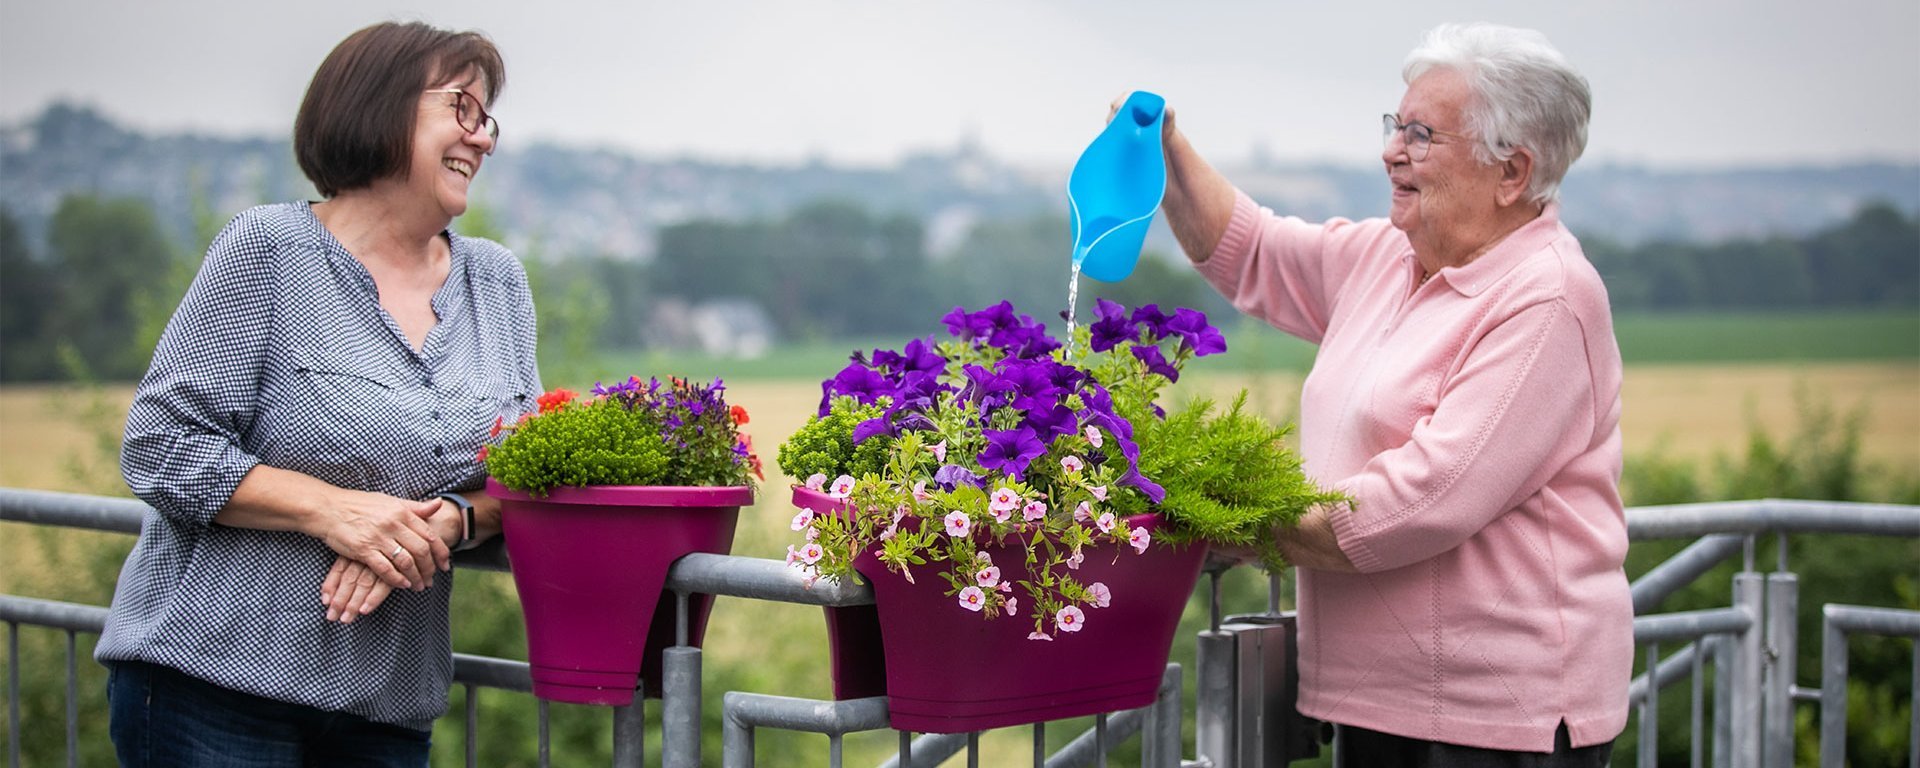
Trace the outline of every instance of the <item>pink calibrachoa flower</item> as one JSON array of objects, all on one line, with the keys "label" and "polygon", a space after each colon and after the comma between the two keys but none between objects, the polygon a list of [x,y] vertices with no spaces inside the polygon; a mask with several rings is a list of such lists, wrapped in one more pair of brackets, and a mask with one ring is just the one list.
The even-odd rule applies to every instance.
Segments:
[{"label": "pink calibrachoa flower", "polygon": [[1151,534],[1143,527],[1134,527],[1130,533],[1129,538],[1129,542],[1138,553],[1144,553],[1148,547],[1151,540]]},{"label": "pink calibrachoa flower", "polygon": [[1104,608],[1109,606],[1111,598],[1111,590],[1102,582],[1096,582],[1088,586],[1088,591],[1093,595],[1095,607]]},{"label": "pink calibrachoa flower", "polygon": [[1108,496],[1107,486],[1092,486],[1088,488],[1089,492],[1098,500],[1102,501],[1106,501]]},{"label": "pink calibrachoa flower", "polygon": [[1070,570],[1078,570],[1084,561],[1084,555],[1080,550],[1076,549],[1071,556],[1067,559],[1065,563]]},{"label": "pink calibrachoa flower", "polygon": [[808,527],[805,533],[805,538],[809,541],[817,540],[820,536],[820,531],[818,528]]},{"label": "pink calibrachoa flower", "polygon": [[1109,533],[1113,531],[1117,523],[1117,519],[1113,512],[1109,511],[1101,514],[1096,521],[1096,525],[1102,533]]},{"label": "pink calibrachoa flower", "polygon": [[823,473],[814,473],[807,478],[804,486],[811,490],[818,491],[824,490],[825,485],[827,478]]},{"label": "pink calibrachoa flower", "polygon": [[916,502],[925,502],[931,499],[931,495],[925,492],[926,480],[919,480],[914,485],[912,491],[912,496]]},{"label": "pink calibrachoa flower", "polygon": [[945,528],[948,535],[957,538],[969,536],[971,524],[970,518],[962,511],[954,510],[944,518]]},{"label": "pink calibrachoa flower", "polygon": [[810,541],[799,550],[799,557],[806,564],[811,565],[817,563],[825,554],[825,550],[818,542]]},{"label": "pink calibrachoa flower", "polygon": [[1028,640],[1051,641],[1055,638],[1051,636],[1037,631],[1029,634],[1027,638]]},{"label": "pink calibrachoa flower", "polygon": [[855,479],[849,475],[843,474],[834,480],[828,494],[834,498],[847,498],[851,493],[855,484]]},{"label": "pink calibrachoa flower", "polygon": [[961,590],[958,595],[960,605],[970,611],[979,612],[985,607],[986,599],[985,594],[980,588],[970,586]]},{"label": "pink calibrachoa flower", "polygon": [[1066,632],[1077,632],[1082,629],[1085,621],[1084,612],[1076,606],[1070,605],[1060,610],[1055,617],[1055,623],[1059,630]]},{"label": "pink calibrachoa flower", "polygon": [[1047,507],[1045,503],[1038,500],[1027,502],[1023,509],[1023,519],[1027,521],[1033,521],[1043,519],[1047,511]]},{"label": "pink calibrachoa flower", "polygon": [[800,531],[809,527],[813,519],[814,514],[812,510],[806,509],[802,509],[799,513],[794,516],[790,524],[790,529],[794,531]]},{"label": "pink calibrachoa flower", "polygon": [[1085,426],[1085,434],[1092,448],[1097,449],[1103,447],[1103,436],[1098,427],[1091,425]]},{"label": "pink calibrachoa flower", "polygon": [[990,498],[990,509],[994,511],[1011,511],[1019,506],[1019,495],[1011,489],[1003,486],[994,491]]},{"label": "pink calibrachoa flower", "polygon": [[1001,573],[999,567],[989,565],[976,572],[975,579],[977,586],[984,588],[994,588],[1001,584]]},{"label": "pink calibrachoa flower", "polygon": [[1070,455],[1061,459],[1062,469],[1071,474],[1080,472],[1084,467],[1084,462],[1079,457]]},{"label": "pink calibrachoa flower", "polygon": [[1018,598],[1012,596],[1008,596],[1004,607],[1006,615],[1017,615]]},{"label": "pink calibrachoa flower", "polygon": [[1013,511],[1009,508],[999,508],[990,506],[989,511],[990,515],[996,522],[1003,523],[1009,522]]},{"label": "pink calibrachoa flower", "polygon": [[938,443],[927,447],[934,455],[937,461],[944,462],[946,457],[947,449],[947,441],[943,440]]},{"label": "pink calibrachoa flower", "polygon": [[788,545],[785,560],[786,565],[791,566],[795,566],[799,560],[798,550],[793,545]]},{"label": "pink calibrachoa flower", "polygon": [[1076,522],[1085,522],[1092,518],[1090,502],[1085,501],[1081,501],[1076,507],[1074,511],[1074,518]]}]

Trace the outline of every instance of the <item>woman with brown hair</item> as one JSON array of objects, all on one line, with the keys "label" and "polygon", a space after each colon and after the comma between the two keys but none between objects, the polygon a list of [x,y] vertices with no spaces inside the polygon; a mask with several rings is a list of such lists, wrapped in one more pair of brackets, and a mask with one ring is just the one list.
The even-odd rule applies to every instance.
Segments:
[{"label": "woman with brown hair", "polygon": [[358,31],[337,46],[317,70],[295,120],[294,153],[324,200],[260,206],[241,213],[215,239],[199,272],[162,336],[128,415],[122,469],[134,493],[152,506],[124,567],[96,657],[108,666],[112,737],[123,765],[426,765],[431,722],[444,712],[452,673],[448,625],[450,552],[498,531],[498,505],[477,493],[485,473],[476,456],[498,418],[515,418],[541,389],[535,362],[534,310],[522,265],[496,242],[456,235],[448,227],[467,208],[469,184],[498,145],[498,123],[486,112],[504,83],[504,64],[484,35],[387,22]]}]

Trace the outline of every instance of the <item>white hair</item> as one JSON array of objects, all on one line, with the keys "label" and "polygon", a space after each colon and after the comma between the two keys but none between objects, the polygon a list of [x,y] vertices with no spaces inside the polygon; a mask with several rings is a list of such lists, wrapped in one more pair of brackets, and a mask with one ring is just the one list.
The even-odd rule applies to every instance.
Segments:
[{"label": "white hair", "polygon": [[1456,71],[1466,78],[1473,97],[1465,111],[1466,131],[1480,139],[1474,146],[1475,157],[1484,164],[1507,160],[1517,147],[1525,147],[1535,156],[1528,194],[1532,202],[1545,203],[1556,199],[1566,171],[1585,149],[1592,100],[1587,80],[1567,62],[1564,56],[1538,31],[1487,24],[1444,24],[1427,32],[1421,44],[1409,54],[1403,67],[1403,78],[1408,84],[1437,67]]}]

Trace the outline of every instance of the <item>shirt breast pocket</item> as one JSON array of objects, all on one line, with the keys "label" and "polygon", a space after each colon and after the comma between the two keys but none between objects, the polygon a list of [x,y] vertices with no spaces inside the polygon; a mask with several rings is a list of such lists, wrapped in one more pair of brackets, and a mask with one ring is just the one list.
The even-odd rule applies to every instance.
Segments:
[{"label": "shirt breast pocket", "polygon": [[310,474],[340,486],[377,490],[392,473],[385,466],[399,448],[424,443],[416,432],[420,408],[412,404],[418,394],[404,385],[398,373],[380,361],[329,349],[289,346],[286,357],[289,374],[278,388],[267,455],[278,466]]}]

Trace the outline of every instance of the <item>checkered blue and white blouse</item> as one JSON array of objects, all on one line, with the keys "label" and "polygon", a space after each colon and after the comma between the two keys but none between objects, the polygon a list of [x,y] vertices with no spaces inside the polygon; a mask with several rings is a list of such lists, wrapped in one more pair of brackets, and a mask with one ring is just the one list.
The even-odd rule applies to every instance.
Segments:
[{"label": "checkered blue and white blouse", "polygon": [[152,506],[122,572],[96,658],[161,664],[231,689],[424,730],[445,710],[451,675],[448,615],[450,573],[425,592],[397,590],[374,613],[349,624],[327,623],[318,588],[336,555],[319,540],[302,534],[227,527],[211,522],[256,463],[304,473],[337,486],[414,499],[480,487],[485,473],[475,457],[497,416],[511,420],[532,407],[540,388],[535,359],[535,314],[523,266],[498,243],[451,234],[451,272],[430,302],[439,319],[417,354],[381,306],[371,275],[315,218],[308,203],[260,206],[241,213],[222,231],[161,338],[129,412],[122,457],[123,474],[136,495]]}]

